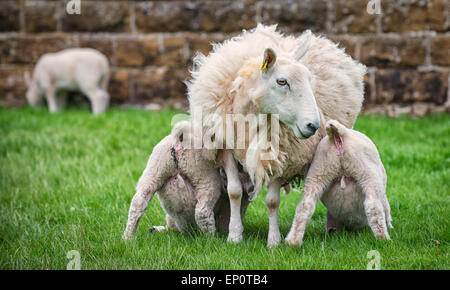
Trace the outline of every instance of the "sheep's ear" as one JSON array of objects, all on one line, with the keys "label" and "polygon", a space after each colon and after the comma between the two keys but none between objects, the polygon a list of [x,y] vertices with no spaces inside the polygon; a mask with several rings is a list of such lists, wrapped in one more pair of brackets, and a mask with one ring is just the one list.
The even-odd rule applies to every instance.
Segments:
[{"label": "sheep's ear", "polygon": [[268,71],[272,68],[276,61],[276,55],[274,51],[270,48],[267,48],[264,52],[264,59],[262,64],[260,68],[263,72],[267,72]]},{"label": "sheep's ear", "polygon": [[310,30],[306,30],[302,35],[304,40],[297,49],[295,53],[295,59],[298,61],[305,55],[309,48],[312,37],[312,34]]},{"label": "sheep's ear", "polygon": [[25,83],[29,88],[31,84],[31,80],[30,73],[27,71],[24,72],[24,77]]}]

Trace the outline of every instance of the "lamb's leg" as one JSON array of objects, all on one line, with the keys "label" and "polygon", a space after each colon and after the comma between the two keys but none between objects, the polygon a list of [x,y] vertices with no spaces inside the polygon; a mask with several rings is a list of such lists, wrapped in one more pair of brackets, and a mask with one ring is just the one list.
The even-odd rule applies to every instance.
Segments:
[{"label": "lamb's leg", "polygon": [[382,239],[390,239],[387,229],[387,224],[382,200],[380,200],[381,195],[380,190],[378,185],[368,181],[359,183],[364,194],[364,210],[366,213],[367,221],[375,237]]},{"label": "lamb's leg", "polygon": [[393,228],[392,223],[391,211],[389,203],[386,195],[384,193],[382,201],[385,214],[387,227],[392,229]]},{"label": "lamb's leg", "polygon": [[335,232],[336,231],[342,231],[343,227],[343,224],[329,213],[329,211],[327,211],[326,232],[329,234],[331,234]]},{"label": "lamb's leg", "polygon": [[228,151],[224,151],[223,156],[224,164],[224,168],[227,178],[227,188],[228,194],[230,201],[230,219],[228,239],[229,242],[240,242],[242,239],[243,227],[241,217],[241,210],[242,188],[241,182],[240,182],[238,169],[232,153]]},{"label": "lamb's leg", "polygon": [[150,173],[147,167],[140,179],[140,180],[137,186],[137,191],[132,200],[131,203],[128,216],[128,219],[125,231],[123,235],[123,239],[127,240],[134,236],[136,232],[137,227],[140,220],[147,208],[148,204],[153,197],[155,193],[159,187],[157,182],[155,182],[153,175],[149,174]]},{"label": "lamb's leg", "polygon": [[374,234],[377,238],[384,239],[390,239],[387,229],[387,224],[386,220],[385,213],[382,202],[380,199],[380,194],[377,190],[377,186],[371,183],[364,182],[360,184],[363,192],[365,196],[364,205],[366,215],[368,223]]},{"label": "lamb's leg", "polygon": [[175,230],[179,231],[178,226],[177,228],[176,224],[170,216],[166,214],[166,228],[171,230]]},{"label": "lamb's leg", "polygon": [[280,193],[281,185],[277,182],[273,182],[268,185],[268,188],[265,200],[268,214],[269,224],[269,229],[267,245],[270,248],[278,245],[281,241],[281,237],[279,228],[278,223],[278,210],[280,202]]},{"label": "lamb's leg", "polygon": [[147,166],[138,182],[137,191],[132,200],[130,206],[127,224],[123,237],[125,240],[131,238],[135,233],[139,222],[149,203],[156,191],[162,187],[168,178],[172,176],[176,169],[176,166],[170,152],[170,139],[163,139],[155,148],[152,153],[147,164]]},{"label": "lamb's leg", "polygon": [[45,90],[45,92],[47,101],[49,109],[50,112],[53,113],[60,111],[60,109],[57,98],[56,91],[54,87],[50,87]]},{"label": "lamb's leg", "polygon": [[64,91],[60,91],[62,92],[58,92],[56,99],[56,104],[58,108],[58,110],[63,110],[66,105],[68,96],[68,93]]},{"label": "lamb's leg", "polygon": [[302,199],[298,206],[297,206],[292,226],[286,238],[286,244],[290,245],[294,245],[301,246],[302,244],[304,234],[306,227],[310,220],[315,210],[317,203],[321,197],[326,187],[323,183],[315,179],[309,178],[307,176],[304,186]]},{"label": "lamb's leg", "polygon": [[209,182],[198,187],[197,188],[197,202],[195,210],[195,219],[197,224],[204,233],[214,235],[216,231],[214,212],[215,205],[219,199],[221,194],[219,176],[217,171],[217,175],[213,175],[205,176],[205,180]]}]

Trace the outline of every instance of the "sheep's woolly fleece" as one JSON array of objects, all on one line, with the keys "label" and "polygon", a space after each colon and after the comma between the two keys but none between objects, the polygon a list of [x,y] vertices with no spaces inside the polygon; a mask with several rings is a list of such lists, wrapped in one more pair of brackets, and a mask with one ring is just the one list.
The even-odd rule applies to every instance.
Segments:
[{"label": "sheep's woolly fleece", "polygon": [[[203,132],[214,130],[217,136],[225,136],[223,124],[214,121],[218,114],[224,121],[226,114],[258,114],[258,99],[265,93],[255,89],[254,83],[261,78],[260,66],[263,60],[263,56],[265,48],[271,48],[279,55],[290,57],[295,61],[293,55],[297,47],[303,43],[306,36],[303,34],[297,37],[284,35],[276,31],[276,25],[268,26],[259,24],[254,30],[247,31],[220,44],[213,44],[213,51],[207,56],[200,54],[195,57],[191,80],[187,82],[191,114],[201,107],[203,122]],[[322,124],[331,118],[337,120],[351,129],[362,106],[364,89],[363,77],[366,72],[366,67],[354,60],[334,43],[323,37],[312,35],[309,49],[301,61],[313,74],[313,91],[320,111]],[[274,161],[261,160],[259,152],[255,150],[246,150],[234,150],[234,155],[249,174],[257,189],[261,188],[262,184],[272,178],[278,178],[286,182],[298,173],[299,164],[304,166],[305,171],[312,159],[316,146],[324,134],[323,129],[307,140],[298,140],[290,128],[281,123],[281,132],[279,138],[279,150]],[[294,170],[287,163],[296,164],[294,172],[288,172]],[[255,136],[249,136],[250,144]]]}]

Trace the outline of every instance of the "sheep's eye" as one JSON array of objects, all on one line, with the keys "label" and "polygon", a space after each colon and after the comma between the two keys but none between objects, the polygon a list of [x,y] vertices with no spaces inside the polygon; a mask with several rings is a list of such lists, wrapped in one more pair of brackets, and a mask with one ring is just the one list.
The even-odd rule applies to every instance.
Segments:
[{"label": "sheep's eye", "polygon": [[283,86],[288,85],[288,81],[287,83],[286,79],[277,79],[277,84],[281,86]]}]

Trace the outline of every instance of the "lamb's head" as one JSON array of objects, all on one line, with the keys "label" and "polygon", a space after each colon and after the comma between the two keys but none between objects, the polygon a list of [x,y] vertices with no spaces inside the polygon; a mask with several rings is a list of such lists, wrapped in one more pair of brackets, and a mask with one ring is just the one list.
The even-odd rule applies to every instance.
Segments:
[{"label": "lamb's head", "polygon": [[26,94],[26,98],[29,104],[34,107],[38,106],[40,102],[39,90],[37,85],[36,82],[31,79],[29,73],[25,71],[24,75],[24,79],[26,84],[28,88]]},{"label": "lamb's head", "polygon": [[263,87],[262,94],[257,103],[263,113],[267,113],[278,114],[281,121],[290,127],[298,138],[305,139],[315,134],[320,125],[320,120],[318,108],[313,92],[313,85],[312,87],[313,76],[306,66],[300,63],[299,61],[307,51],[309,44],[304,42],[293,55],[289,54],[277,56],[276,52],[272,48],[267,48],[264,53],[264,57],[261,69],[261,81],[259,85]]}]

